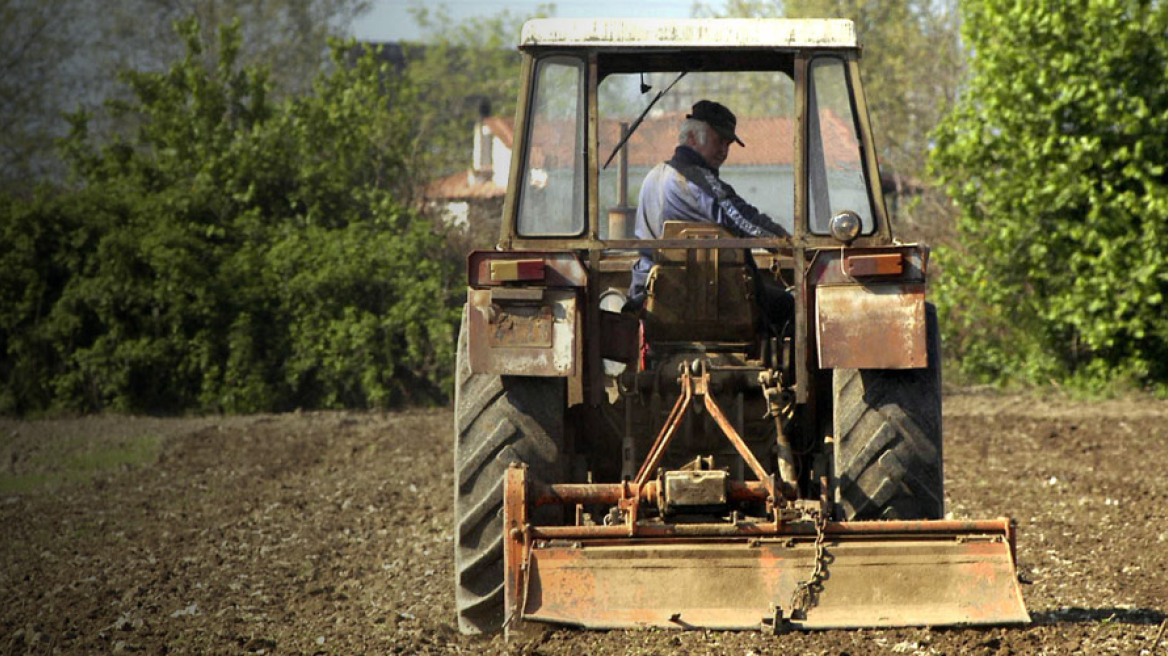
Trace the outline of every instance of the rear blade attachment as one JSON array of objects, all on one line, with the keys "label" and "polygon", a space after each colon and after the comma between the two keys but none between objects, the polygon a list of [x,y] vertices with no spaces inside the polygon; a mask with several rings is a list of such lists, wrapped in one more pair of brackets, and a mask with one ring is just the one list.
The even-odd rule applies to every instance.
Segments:
[{"label": "rear blade attachment", "polygon": [[[525,468],[510,468],[505,485],[505,588],[508,629],[513,631],[525,622],[541,622],[595,629],[659,628],[769,630],[1024,624],[1030,622],[1016,577],[1013,529],[1009,519],[839,522],[776,521],[699,524],[672,524],[648,521],[614,526],[531,526],[528,522],[530,506],[549,503],[608,503],[631,496],[651,500],[656,492],[651,482],[634,490],[630,483],[546,486],[528,482]],[[758,485],[731,491],[739,496],[766,495],[768,490]]]}]

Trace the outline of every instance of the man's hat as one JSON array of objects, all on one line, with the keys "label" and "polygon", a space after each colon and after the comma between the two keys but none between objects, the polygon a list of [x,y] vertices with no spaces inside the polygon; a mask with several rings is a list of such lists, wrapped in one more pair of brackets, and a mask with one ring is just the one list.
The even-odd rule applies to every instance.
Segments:
[{"label": "man's hat", "polygon": [[735,135],[736,125],[736,117],[730,110],[720,103],[708,100],[700,100],[692,106],[692,113],[687,115],[686,118],[696,119],[708,124],[721,136],[725,139],[731,140],[742,146],[746,145]]}]

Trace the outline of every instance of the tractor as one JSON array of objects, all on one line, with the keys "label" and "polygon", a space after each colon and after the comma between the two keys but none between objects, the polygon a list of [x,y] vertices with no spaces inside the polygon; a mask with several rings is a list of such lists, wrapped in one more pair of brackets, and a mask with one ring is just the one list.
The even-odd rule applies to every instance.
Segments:
[{"label": "tractor", "polygon": [[[468,288],[457,349],[454,458],[456,607],[462,632],[517,631],[536,623],[584,628],[804,629],[1029,623],[1016,577],[1014,524],[1007,518],[970,520],[946,517],[944,492],[940,339],[936,309],[926,299],[929,248],[894,238],[860,73],[861,47],[852,21],[833,19],[539,20],[526,22],[521,35],[522,73],[508,189],[497,247],[467,255]],[[667,221],[660,239],[634,237],[636,185],[648,168],[669,158],[687,108],[707,97],[735,108],[745,147],[733,150],[719,174],[787,231],[785,236],[743,238],[709,222]],[[653,257],[646,298],[629,303],[631,266],[643,253]],[[763,306],[764,289],[778,289],[794,302],[779,317]]]}]

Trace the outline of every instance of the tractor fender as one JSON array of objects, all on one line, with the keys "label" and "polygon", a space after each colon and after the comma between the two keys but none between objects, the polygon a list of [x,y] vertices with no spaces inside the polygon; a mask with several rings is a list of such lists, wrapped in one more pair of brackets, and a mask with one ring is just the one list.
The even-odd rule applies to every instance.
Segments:
[{"label": "tractor fender", "polygon": [[915,369],[929,366],[926,322],[924,266],[928,251],[918,247],[894,247],[861,252],[821,254],[813,268],[818,273],[814,291],[814,333],[819,367],[823,369]]},{"label": "tractor fender", "polygon": [[464,329],[468,331],[468,358],[471,373],[513,376],[555,377],[577,378],[581,371],[581,327],[579,295],[587,286],[587,277],[583,265],[574,253],[559,251],[474,251],[468,257],[467,321]]}]

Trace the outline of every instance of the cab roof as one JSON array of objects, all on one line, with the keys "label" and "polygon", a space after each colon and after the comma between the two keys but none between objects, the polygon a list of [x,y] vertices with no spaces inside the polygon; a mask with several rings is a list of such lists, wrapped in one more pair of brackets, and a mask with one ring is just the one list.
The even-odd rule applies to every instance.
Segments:
[{"label": "cab roof", "polygon": [[777,48],[856,48],[860,46],[853,21],[844,19],[646,19],[642,18],[566,19],[551,18],[530,20],[523,25],[519,48],[547,46],[557,47],[656,47]]}]

